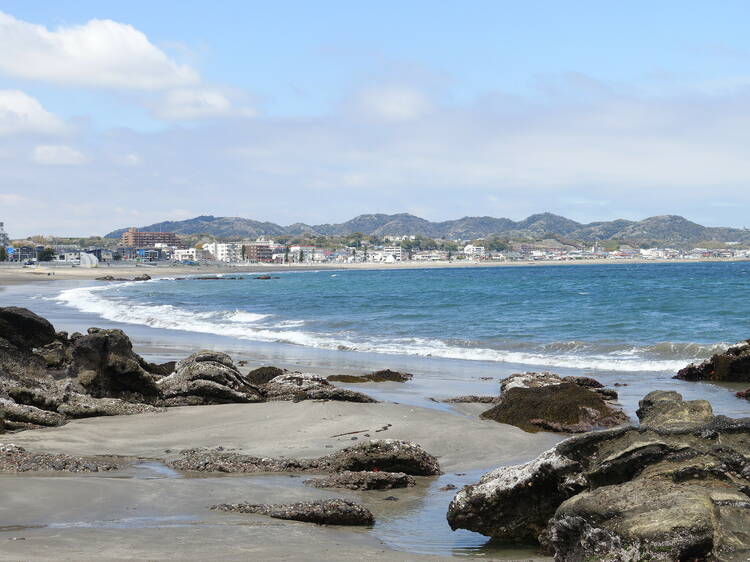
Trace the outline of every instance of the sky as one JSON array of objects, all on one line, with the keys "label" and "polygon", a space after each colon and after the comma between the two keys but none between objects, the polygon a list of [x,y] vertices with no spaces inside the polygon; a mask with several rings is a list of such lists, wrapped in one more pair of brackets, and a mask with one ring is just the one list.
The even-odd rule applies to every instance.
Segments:
[{"label": "sky", "polygon": [[6,0],[0,4],[0,219],[12,237],[42,234],[81,236],[206,214],[252,218],[284,224],[341,222],[363,213],[409,212],[434,221],[486,215],[518,220],[536,212],[554,212],[582,222],[678,214],[707,226],[750,226],[750,94],[750,4],[744,1],[448,1],[196,1],[60,2]]}]

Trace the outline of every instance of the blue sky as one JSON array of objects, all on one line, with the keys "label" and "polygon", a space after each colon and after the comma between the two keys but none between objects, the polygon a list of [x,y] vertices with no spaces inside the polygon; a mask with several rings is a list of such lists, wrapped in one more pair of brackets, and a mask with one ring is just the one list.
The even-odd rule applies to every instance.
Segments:
[{"label": "blue sky", "polygon": [[[282,223],[342,221],[364,212],[412,212],[433,220],[488,214],[519,219],[532,212],[551,211],[584,221],[679,213],[704,224],[744,226],[749,202],[750,40],[746,28],[750,7],[746,2],[386,2],[175,2],[76,2],[71,4],[5,1],[0,9],[0,215],[13,235],[101,233],[119,227],[204,214],[237,215]],[[24,213],[33,201],[35,214]]]}]

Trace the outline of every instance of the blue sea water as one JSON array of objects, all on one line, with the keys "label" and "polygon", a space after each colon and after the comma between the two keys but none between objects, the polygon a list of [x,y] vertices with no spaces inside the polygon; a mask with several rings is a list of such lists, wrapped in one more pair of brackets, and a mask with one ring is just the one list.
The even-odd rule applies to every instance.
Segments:
[{"label": "blue sea water", "polygon": [[281,342],[315,348],[519,364],[542,368],[599,369],[624,372],[673,371],[750,335],[750,266],[749,262],[468,268],[464,269],[363,270],[280,272],[277,279],[259,280],[246,273],[241,280],[161,280],[68,289],[56,297],[59,302],[113,321],[267,342]]}]

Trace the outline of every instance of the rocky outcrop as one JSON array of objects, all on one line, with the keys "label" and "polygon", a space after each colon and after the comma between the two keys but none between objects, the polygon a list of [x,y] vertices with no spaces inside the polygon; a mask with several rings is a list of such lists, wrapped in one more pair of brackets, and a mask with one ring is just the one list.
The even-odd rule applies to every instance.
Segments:
[{"label": "rocky outcrop", "polygon": [[98,472],[115,470],[121,467],[117,463],[103,460],[69,456],[64,454],[32,453],[21,447],[11,444],[0,444],[0,472],[60,471],[65,472]]},{"label": "rocky outcrop", "polygon": [[748,400],[750,400],[750,388],[747,389],[736,393],[737,398],[744,398]]},{"label": "rocky outcrop", "polygon": [[690,381],[697,381],[701,380],[714,381],[743,382],[750,382],[750,340],[745,340],[730,347],[722,353],[716,354],[709,359],[697,365],[692,363],[679,371],[675,378]]},{"label": "rocky outcrop", "polygon": [[257,385],[261,385],[266,384],[276,377],[280,376],[287,372],[283,369],[272,366],[265,366],[254,369],[246,374],[245,377],[250,384]]},{"label": "rocky outcrop", "polygon": [[428,453],[418,444],[392,439],[372,440],[338,451],[327,456],[322,459],[332,472],[353,471],[371,471],[375,470],[391,472],[402,472],[412,475],[426,476],[437,475],[441,473],[437,459]]},{"label": "rocky outcrop", "polygon": [[98,398],[109,397],[138,402],[150,402],[158,398],[160,394],[156,376],[146,370],[147,363],[133,351],[130,339],[120,329],[108,329],[90,328],[87,335],[73,339],[71,351],[72,361],[69,370],[70,374],[76,376],[79,384],[91,395]]},{"label": "rocky outcrop", "polygon": [[353,383],[378,382],[396,382],[403,383],[407,382],[413,378],[411,374],[394,371],[388,369],[373,372],[365,375],[331,375],[327,377],[327,380],[332,382]]},{"label": "rocky outcrop", "polygon": [[330,499],[310,502],[277,505],[269,504],[221,504],[212,506],[211,509],[215,510],[244,513],[260,514],[279,519],[292,520],[315,523],[322,525],[370,525],[374,523],[374,516],[369,510],[357,503],[343,499]]},{"label": "rocky outcrop", "polygon": [[306,400],[332,400],[369,403],[375,403],[375,400],[361,393],[345,389],[338,388],[332,385],[324,378],[317,375],[298,373],[286,373],[275,378],[259,388],[267,400],[301,401]]},{"label": "rocky outcrop", "polygon": [[305,485],[318,488],[339,488],[355,490],[380,490],[410,487],[415,485],[415,481],[413,477],[402,472],[362,471],[345,471],[339,474],[335,474],[324,478],[316,478],[305,480]]},{"label": "rocky outcrop", "polygon": [[51,323],[27,309],[18,307],[0,307],[0,337],[16,348],[29,351],[48,344],[55,340],[56,333]]},{"label": "rocky outcrop", "polygon": [[483,476],[477,484],[463,488],[452,501],[447,515],[450,527],[469,529],[505,541],[537,541],[559,561],[598,560],[633,560],[744,559],[750,552],[750,418],[735,420],[711,414],[704,401],[686,402],[675,392],[654,392],[642,399],[639,410],[640,427],[627,426],[570,438],[525,465],[499,468]]},{"label": "rocky outcrop", "polygon": [[499,403],[481,414],[482,418],[512,425],[531,432],[543,430],[572,433],[581,433],[597,428],[616,426],[627,422],[628,418],[623,412],[608,405],[598,393],[587,388],[568,382],[529,387],[513,386],[508,388],[503,392]]},{"label": "rocky outcrop", "polygon": [[248,383],[227,354],[213,351],[201,351],[192,355],[176,364],[174,373],[159,380],[156,385],[162,396],[164,405],[171,406],[232,403],[260,402],[264,400],[258,388]]},{"label": "rocky outcrop", "polygon": [[401,472],[411,475],[426,476],[440,474],[439,464],[436,458],[423,450],[419,445],[399,440],[373,440],[343,449],[323,457],[311,459],[297,459],[258,457],[217,449],[190,449],[181,451],[179,457],[168,462],[171,467],[180,470],[201,472],[250,473],[259,472],[321,472],[338,473],[348,471],[358,472],[367,471]]}]

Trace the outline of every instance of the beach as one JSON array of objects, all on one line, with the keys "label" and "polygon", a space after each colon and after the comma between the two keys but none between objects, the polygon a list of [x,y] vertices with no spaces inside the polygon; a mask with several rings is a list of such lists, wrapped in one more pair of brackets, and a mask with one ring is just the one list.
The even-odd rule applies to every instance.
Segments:
[{"label": "beach", "polygon": [[[432,276],[436,274],[471,297],[470,283],[488,282],[495,292],[526,276],[524,268],[451,268],[445,273],[430,271],[299,268],[292,270],[250,268],[249,272],[278,272],[284,282],[253,280],[253,275],[224,281],[169,281],[181,277],[238,273],[235,269],[112,267],[113,276],[132,277],[147,272],[155,281],[131,283],[92,281],[108,270],[54,269],[56,273],[0,270],[6,289],[0,293],[0,306],[25,306],[49,319],[58,330],[85,332],[89,326],[121,329],[131,338],[135,351],[153,363],[180,360],[201,349],[228,353],[244,374],[265,364],[314,375],[361,375],[384,368],[414,374],[407,382],[335,383],[341,388],[371,396],[378,404],[311,400],[177,407],[151,413],[72,420],[61,426],[1,435],[0,443],[19,445],[32,452],[118,459],[124,466],[115,471],[89,474],[42,473],[0,474],[0,487],[3,497],[0,559],[130,559],[206,559],[219,549],[226,558],[415,560],[460,557],[527,560],[546,559],[534,545],[510,546],[466,530],[450,531],[444,516],[454,492],[440,489],[450,485],[460,489],[496,467],[528,462],[568,435],[544,431],[533,433],[478,417],[489,405],[480,403],[446,403],[441,400],[462,395],[496,396],[502,379],[513,373],[549,369],[565,376],[592,376],[619,394],[613,403],[634,421],[640,398],[654,389],[676,389],[688,399],[710,399],[716,413],[739,417],[748,415],[748,402],[733,397],[740,384],[691,383],[672,379],[671,365],[681,365],[697,343],[666,357],[631,357],[613,346],[610,357],[595,355],[571,362],[571,352],[559,349],[546,360],[559,362],[555,368],[523,362],[541,359],[531,354],[439,356],[435,352],[414,354],[430,332],[409,344],[411,348],[352,350],[337,344],[316,348],[308,338],[290,343],[303,329],[282,315],[289,308],[305,327],[320,324],[319,330],[332,330],[342,319],[325,320],[318,305],[307,313],[294,298],[311,301],[314,295],[327,304],[332,295],[353,321],[378,334],[375,319],[385,313],[377,307],[373,317],[362,316],[341,297],[356,287],[370,295],[368,306],[394,291],[413,291],[393,296],[400,305],[393,313],[407,318],[414,335],[434,321],[439,331],[447,332],[452,321],[468,339],[467,309],[454,317],[436,316],[446,305],[437,302],[431,315],[412,319],[405,302],[424,292],[419,282],[441,289]],[[303,485],[306,475],[192,473],[169,468],[182,449],[222,447],[233,453],[273,458],[311,459],[364,442],[371,437],[416,442],[439,460],[443,475],[433,477],[418,476],[415,488],[385,491],[320,490]],[[271,519],[262,516],[211,511],[208,507],[221,502],[297,502],[335,497],[356,500],[373,512],[376,522],[372,528],[345,528]],[[593,268],[527,268],[550,279],[532,278],[534,290],[544,292],[565,282],[573,311],[596,289],[592,279],[602,275],[602,302],[611,300],[612,276],[621,269],[597,266]],[[217,315],[206,308],[189,313],[184,307],[160,308],[152,303],[195,303],[198,295],[215,298],[220,311],[226,302],[247,304]],[[716,276],[711,264],[695,265],[696,284]],[[621,270],[653,280],[656,264]],[[560,327],[562,335],[580,329],[566,320]],[[561,307],[559,295],[553,295],[548,306],[538,301],[537,306]],[[264,301],[281,304],[271,311],[256,308]],[[272,323],[283,328],[264,339]],[[195,323],[197,318],[215,318],[215,324]],[[731,274],[744,284],[741,270]],[[547,314],[540,325],[554,323]],[[383,326],[396,326],[390,316]],[[592,288],[579,291],[580,281]],[[645,325],[636,320],[634,331]]]}]

